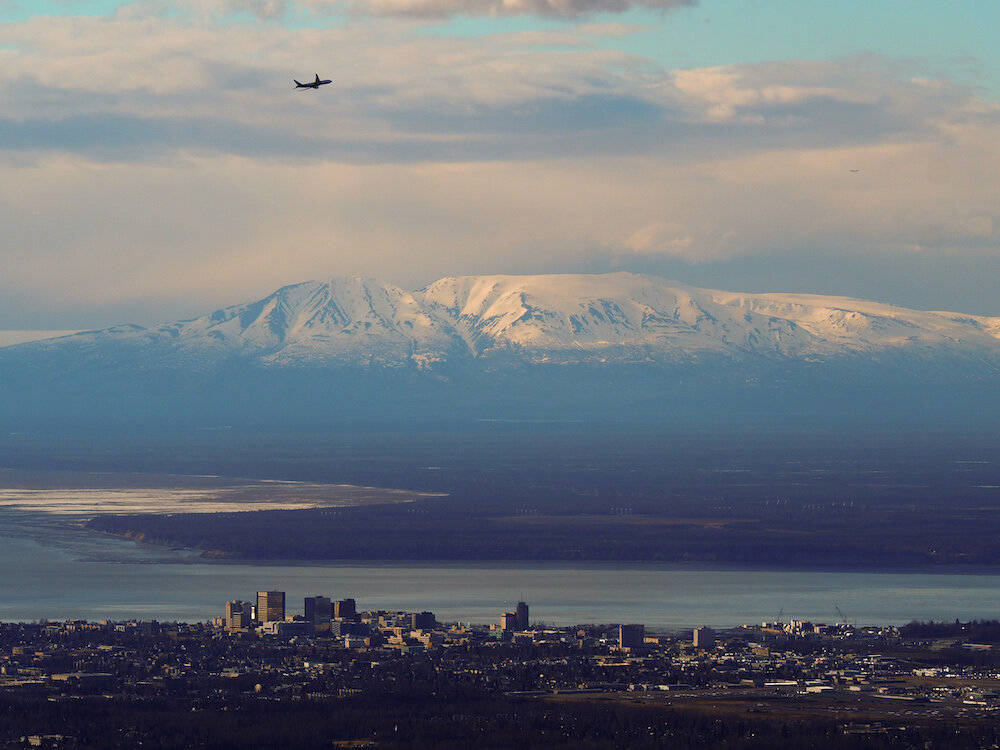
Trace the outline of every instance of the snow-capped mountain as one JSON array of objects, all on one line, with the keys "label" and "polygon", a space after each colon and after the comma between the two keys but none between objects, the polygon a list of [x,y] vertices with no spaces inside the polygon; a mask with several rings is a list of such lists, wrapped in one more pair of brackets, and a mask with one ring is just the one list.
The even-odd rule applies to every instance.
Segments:
[{"label": "snow-capped mountain", "polygon": [[744,294],[697,288],[651,276],[618,273],[601,275],[479,276],[444,278],[414,293],[373,279],[353,278],[307,282],[285,287],[260,300],[225,308],[202,317],[152,328],[125,326],[18,346],[25,355],[34,349],[90,351],[120,345],[150,349],[170,358],[189,356],[199,362],[236,355],[268,366],[336,364],[432,367],[445,362],[515,356],[532,363],[631,360],[677,361],[704,356],[822,359],[844,355],[872,355],[902,352],[977,356],[996,362],[1000,356],[1000,318],[921,311],[850,298],[788,294]]},{"label": "snow-capped mountain", "polygon": [[423,301],[444,309],[475,351],[514,345],[527,351],[565,350],[606,354],[638,348],[669,356],[703,352],[791,357],[845,353],[913,346],[1000,352],[1000,318],[917,311],[863,300],[813,295],[769,294],[740,294],[692,287],[651,276],[619,273],[603,275],[486,276],[441,279],[422,291]]},{"label": "snow-capped mountain", "polygon": [[20,431],[28,425],[141,425],[145,427],[243,425],[283,430],[297,424],[326,428],[338,424],[426,424],[438,429],[457,420],[629,421],[725,425],[776,420],[799,425],[833,421],[993,425],[1000,416],[1000,318],[915,310],[849,298],[787,294],[744,294],[696,288],[657,277],[620,273],[603,275],[487,276],[445,278],[415,292],[363,277],[310,282],[285,287],[260,300],[225,308],[199,318],[147,328],[129,325],[0,347],[0,427]]},{"label": "snow-capped mountain", "polygon": [[0,348],[7,346],[53,338],[68,336],[79,332],[75,330],[0,330]]},{"label": "snow-capped mountain", "polygon": [[322,282],[307,282],[282,288],[262,300],[219,310],[207,316],[156,329],[194,347],[238,352],[275,365],[315,362],[335,362],[359,364],[393,364],[447,355],[457,342],[450,322],[437,319],[427,311],[418,297],[393,285],[364,278],[356,277]]}]

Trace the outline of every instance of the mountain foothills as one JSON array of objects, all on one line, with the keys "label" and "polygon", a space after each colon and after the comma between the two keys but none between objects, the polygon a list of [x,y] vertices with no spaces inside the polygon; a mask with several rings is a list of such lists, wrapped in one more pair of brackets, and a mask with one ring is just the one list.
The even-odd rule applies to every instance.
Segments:
[{"label": "mountain foothills", "polygon": [[127,325],[0,348],[0,373],[7,392],[18,396],[0,407],[0,419],[87,420],[91,419],[285,421],[408,417],[434,420],[442,417],[578,419],[723,418],[733,410],[744,417],[866,414],[873,403],[889,407],[883,415],[906,418],[974,400],[978,416],[993,410],[1000,378],[1000,318],[915,310],[850,298],[794,294],[746,294],[696,288],[652,276],[619,273],[600,275],[479,276],[444,278],[413,292],[376,280],[356,277],[289,285],[258,301],[224,308],[199,318],[149,328]]}]

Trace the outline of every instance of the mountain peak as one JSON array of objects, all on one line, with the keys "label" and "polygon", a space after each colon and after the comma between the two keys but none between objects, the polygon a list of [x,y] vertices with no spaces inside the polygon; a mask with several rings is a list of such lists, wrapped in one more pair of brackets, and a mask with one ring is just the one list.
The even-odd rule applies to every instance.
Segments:
[{"label": "mountain peak", "polygon": [[288,285],[258,301],[225,308],[186,323],[180,333],[181,337],[206,347],[226,347],[274,363],[320,360],[360,361],[366,364],[395,361],[422,344],[447,346],[450,342],[449,335],[440,333],[438,324],[424,312],[414,295],[394,285],[361,276],[354,276]]},{"label": "mountain peak", "polygon": [[21,430],[25,424],[127,423],[159,426],[180,424],[323,425],[415,420],[437,425],[487,416],[593,420],[688,421],[730,425],[734,420],[776,419],[839,420],[852,413],[863,422],[882,415],[897,422],[977,419],[991,425],[1000,411],[1000,318],[922,311],[851,298],[798,294],[748,294],[698,288],[653,276],[618,273],[598,275],[471,276],[443,278],[416,292],[366,277],[334,278],[285,286],[258,300],[221,309],[201,317],[151,328],[122,326],[0,348],[0,378],[6,398],[0,402],[0,420]]},{"label": "mountain peak", "polygon": [[200,362],[215,356],[239,356],[267,365],[305,365],[316,363],[426,367],[457,358],[515,355],[534,363],[683,360],[711,355],[728,358],[823,358],[841,356],[883,357],[893,352],[943,352],[1000,362],[1000,318],[920,311],[852,298],[802,294],[749,294],[697,288],[656,276],[620,272],[605,274],[496,275],[445,277],[413,293],[374,278],[355,276],[290,284],[257,301],[223,308],[199,318],[149,329],[121,327],[45,342],[45,346],[119,341],[166,347],[179,357],[196,353]]}]

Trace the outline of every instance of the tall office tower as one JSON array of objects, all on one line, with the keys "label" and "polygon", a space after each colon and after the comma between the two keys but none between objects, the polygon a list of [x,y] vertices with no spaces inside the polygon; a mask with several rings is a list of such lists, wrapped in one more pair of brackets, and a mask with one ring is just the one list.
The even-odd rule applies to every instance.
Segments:
[{"label": "tall office tower", "polygon": [[526,630],[529,625],[529,609],[527,604],[523,601],[519,601],[515,610],[516,614],[517,628],[519,630]]},{"label": "tall office tower", "polygon": [[436,618],[432,612],[425,611],[418,613],[410,613],[410,626],[411,630],[433,629],[436,624]]},{"label": "tall office tower", "polygon": [[252,618],[251,613],[252,607],[251,603],[239,600],[235,600],[227,603],[226,608],[226,628],[232,630],[245,629],[250,626]]},{"label": "tall office tower", "polygon": [[284,621],[285,617],[285,592],[281,591],[257,591],[257,619],[261,622]]},{"label": "tall office tower", "polygon": [[713,649],[716,644],[715,633],[713,629],[707,626],[703,626],[693,630],[693,644],[696,648],[705,649]]},{"label": "tall office tower", "polygon": [[619,626],[619,646],[625,648],[630,648],[643,647],[645,640],[644,629],[644,625],[640,624],[623,624]]},{"label": "tall office tower", "polygon": [[352,598],[336,601],[334,615],[338,619],[353,619],[356,615],[356,601]]},{"label": "tall office tower", "polygon": [[318,596],[306,597],[304,601],[304,608],[305,620],[312,624],[314,631],[321,632],[329,631],[333,611],[331,601],[328,597]]},{"label": "tall office tower", "polygon": [[501,615],[499,625],[500,623],[500,629],[504,632],[512,631],[517,629],[517,615],[513,612],[506,612]]}]

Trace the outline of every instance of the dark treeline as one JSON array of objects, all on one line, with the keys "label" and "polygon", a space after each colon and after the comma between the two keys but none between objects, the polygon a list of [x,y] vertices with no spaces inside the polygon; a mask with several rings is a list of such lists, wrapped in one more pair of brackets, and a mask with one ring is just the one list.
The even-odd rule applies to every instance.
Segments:
[{"label": "dark treeline", "polygon": [[723,498],[702,499],[586,496],[557,490],[522,490],[501,500],[463,495],[404,504],[337,509],[204,514],[100,516],[89,523],[92,529],[152,542],[201,549],[222,557],[262,559],[523,560],[694,562],[810,566],[918,566],[960,564],[1000,565],[1000,517],[987,507],[964,507],[954,504],[938,513],[928,504],[916,512],[911,505],[889,502],[850,506],[838,501],[768,500],[732,502]]},{"label": "dark treeline", "polygon": [[826,720],[783,722],[777,720],[736,718],[611,702],[604,703],[505,698],[501,697],[448,701],[408,698],[399,694],[391,699],[358,697],[336,700],[271,700],[249,697],[241,703],[221,708],[205,701],[195,705],[184,699],[145,701],[89,698],[58,702],[0,694],[0,747],[22,746],[19,737],[35,734],[59,734],[73,737],[79,748],[235,748],[321,748],[367,742],[381,748],[499,748],[522,747],[569,748],[757,748],[792,747],[866,749],[925,747],[962,749],[989,746],[1000,738],[1000,727],[988,723],[953,726],[940,723],[918,724],[881,733],[845,734],[838,723]]},{"label": "dark treeline", "polygon": [[953,638],[966,640],[971,642],[1000,643],[1000,620],[975,620],[963,623],[957,619],[952,622],[913,621],[901,628],[901,634],[906,638],[921,638],[936,639]]}]

